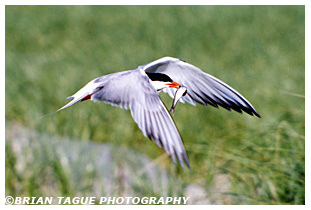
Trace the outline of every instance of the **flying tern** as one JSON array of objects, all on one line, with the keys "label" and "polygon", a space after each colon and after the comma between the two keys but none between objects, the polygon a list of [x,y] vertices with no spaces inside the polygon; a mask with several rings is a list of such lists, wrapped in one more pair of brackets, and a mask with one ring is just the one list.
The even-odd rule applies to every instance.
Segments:
[{"label": "flying tern", "polygon": [[243,111],[250,115],[260,116],[254,107],[239,93],[228,85],[216,78],[204,72],[200,69],[180,59],[169,57],[164,57],[155,61],[140,66],[134,70],[130,70],[114,73],[97,78],[89,82],[81,89],[73,95],[66,99],[73,99],[67,104],[55,112],[57,112],[73,105],[80,101],[84,101],[89,99],[96,102],[100,101],[126,109],[130,109],[132,117],[145,136],[151,140],[153,139],[160,148],[163,147],[166,152],[176,164],[176,157],[183,168],[185,163],[190,168],[189,162],[187,156],[181,137],[171,116],[158,94],[162,90],[168,94],[174,99],[171,110],[174,112],[175,107],[179,101],[183,103],[187,102],[193,105],[200,104],[205,106],[209,105],[216,107],[220,106],[228,110],[234,110],[241,113]]}]

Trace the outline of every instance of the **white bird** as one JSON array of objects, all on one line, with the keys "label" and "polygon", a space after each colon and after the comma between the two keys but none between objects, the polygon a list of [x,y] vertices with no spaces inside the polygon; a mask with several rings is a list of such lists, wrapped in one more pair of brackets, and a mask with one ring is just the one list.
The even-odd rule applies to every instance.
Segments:
[{"label": "white bird", "polygon": [[[102,101],[106,103],[126,109],[130,109],[132,117],[142,131],[150,140],[154,140],[160,148],[163,147],[167,154],[171,156],[172,160],[176,163],[176,157],[183,168],[184,166],[183,160],[190,169],[190,167],[186,152],[181,137],[171,116],[157,93],[162,90],[170,95],[174,99],[172,109],[174,109],[178,101],[185,102],[195,105],[196,102],[203,105],[211,105],[215,107],[220,106],[228,110],[232,109],[241,113],[243,111],[251,115],[260,116],[253,106],[240,94],[232,88],[218,79],[204,72],[198,68],[177,58],[167,57],[162,58],[141,66],[134,70],[123,71],[107,75],[94,79],[73,95],[67,98],[73,100],[61,108],[56,111],[57,112],[75,104],[75,103],[89,99],[93,101]],[[180,89],[184,89],[179,93],[175,92]]]}]

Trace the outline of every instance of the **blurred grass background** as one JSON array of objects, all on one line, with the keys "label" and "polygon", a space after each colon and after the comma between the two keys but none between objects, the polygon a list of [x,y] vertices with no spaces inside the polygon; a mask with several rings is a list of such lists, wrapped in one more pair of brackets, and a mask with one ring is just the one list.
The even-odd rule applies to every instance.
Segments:
[{"label": "blurred grass background", "polygon": [[[304,49],[305,41],[305,6],[6,6],[6,60],[5,97],[6,133],[11,132],[16,124],[46,135],[76,139],[77,141],[97,143],[109,143],[117,147],[129,149],[147,156],[152,160],[156,160],[165,152],[144,137],[132,119],[129,112],[109,105],[89,101],[75,105],[69,109],[40,120],[40,116],[55,111],[67,102],[66,98],[74,93],[92,79],[107,74],[123,70],[134,69],[138,66],[165,56],[178,57],[217,77],[237,90],[252,103],[261,115],[261,119],[224,110],[207,107],[178,104],[174,119],[182,135],[192,168],[182,170],[167,157],[156,163],[159,167],[166,170],[171,181],[167,182],[167,195],[183,195],[185,188],[191,184],[198,185],[211,194],[218,193],[210,190],[216,174],[227,175],[231,188],[222,194],[230,198],[220,203],[229,204],[304,204],[305,180],[305,138],[305,107],[304,103],[305,85],[305,53]],[[45,169],[51,162],[35,167],[38,160],[34,159],[31,165],[23,171],[18,171],[18,160],[10,134],[6,136],[6,195],[25,196],[49,196],[41,187],[50,187],[35,177],[46,176]],[[66,174],[58,172],[73,170],[70,165],[65,166],[60,164],[53,164],[50,185],[61,185],[58,197],[64,194],[77,195],[74,190],[64,190],[70,181]],[[169,107],[172,99],[161,93],[160,95]],[[145,190],[143,195],[159,195],[150,189],[149,193]],[[117,191],[111,196],[121,194]]]}]

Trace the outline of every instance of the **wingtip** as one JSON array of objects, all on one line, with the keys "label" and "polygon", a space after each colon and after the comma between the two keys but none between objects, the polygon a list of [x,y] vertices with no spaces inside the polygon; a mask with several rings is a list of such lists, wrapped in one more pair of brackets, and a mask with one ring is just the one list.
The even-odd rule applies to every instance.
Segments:
[{"label": "wingtip", "polygon": [[[250,107],[250,113],[246,112],[249,114],[253,116],[254,115],[258,117],[258,118],[262,118],[261,117],[260,115],[254,107]],[[243,110],[243,111],[247,112],[244,110]]]},{"label": "wingtip", "polygon": [[[189,163],[188,159],[183,159],[185,160],[179,160],[179,162],[182,168],[185,168],[184,163],[185,163],[188,169],[189,169],[190,171],[191,167]],[[176,162],[173,163],[178,164]]]},{"label": "wingtip", "polygon": [[[183,151],[182,156],[180,156],[176,153],[175,153],[178,158],[178,161],[182,168],[185,168],[184,162],[189,170],[191,169],[187,156],[186,152],[184,152]],[[177,164],[177,162],[172,158],[175,164]],[[174,156],[175,158],[175,155]]]},{"label": "wingtip", "polygon": [[259,118],[261,118],[261,115],[257,112],[253,113]]},{"label": "wingtip", "polygon": [[[185,162],[188,169],[191,170],[191,167],[188,161],[186,160],[183,161]],[[182,168],[185,168],[183,164],[182,163]]]},{"label": "wingtip", "polygon": [[187,154],[185,153],[183,153],[183,159],[187,166],[189,170],[191,169],[188,158],[187,159]]}]

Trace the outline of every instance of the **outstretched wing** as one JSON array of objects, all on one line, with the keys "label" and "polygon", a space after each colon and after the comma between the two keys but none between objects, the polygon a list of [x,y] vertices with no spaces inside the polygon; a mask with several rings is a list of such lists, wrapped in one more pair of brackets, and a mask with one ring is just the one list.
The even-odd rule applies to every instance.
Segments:
[{"label": "outstretched wing", "polygon": [[[183,160],[186,164],[190,168],[185,149],[179,133],[171,117],[156,91],[149,81],[148,77],[144,71],[138,69],[136,70],[123,72],[116,77],[111,77],[108,81],[103,77],[105,81],[101,90],[92,95],[91,100],[98,100],[112,105],[131,110],[131,114],[134,120],[142,131],[144,135],[155,141],[159,147],[163,147],[165,151],[169,154],[175,163],[176,163],[175,155],[183,168],[184,167]],[[101,83],[102,81],[101,77],[93,81],[96,82]]]},{"label": "outstretched wing", "polygon": [[[255,114],[256,116],[260,117],[260,116],[254,107],[239,93],[228,85],[216,78],[204,72],[198,68],[190,64],[178,59],[169,57],[165,57],[147,64],[141,67],[147,72],[154,73],[162,73],[167,75],[173,80],[187,87],[187,95],[182,98],[181,102],[186,101],[191,104],[195,106],[195,102],[199,103],[203,105],[211,105],[215,107],[222,106],[228,110],[232,109],[236,111],[241,113],[242,110],[251,115]],[[168,88],[163,90],[167,92],[173,99],[175,90],[171,88]]]}]

